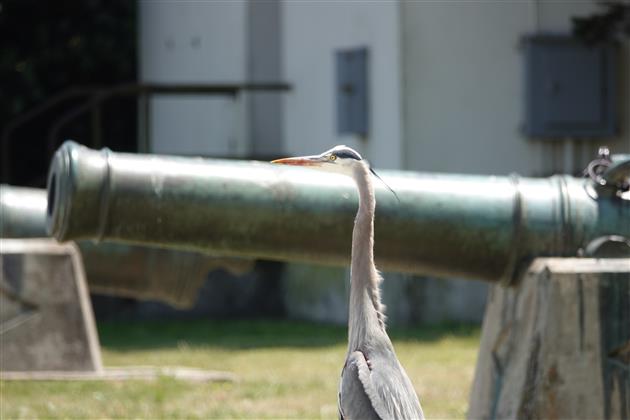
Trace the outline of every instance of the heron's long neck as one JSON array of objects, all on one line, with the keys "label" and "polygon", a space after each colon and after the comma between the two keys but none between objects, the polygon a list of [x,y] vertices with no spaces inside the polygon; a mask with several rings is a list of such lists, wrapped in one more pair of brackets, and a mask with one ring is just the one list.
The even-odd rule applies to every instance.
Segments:
[{"label": "heron's long neck", "polygon": [[349,339],[350,351],[354,350],[359,343],[371,333],[370,327],[384,328],[384,320],[383,309],[380,299],[379,286],[380,276],[377,271],[374,262],[374,229],[375,197],[369,169],[364,163],[356,167],[354,177],[359,193],[359,206],[353,230],[349,318]]}]

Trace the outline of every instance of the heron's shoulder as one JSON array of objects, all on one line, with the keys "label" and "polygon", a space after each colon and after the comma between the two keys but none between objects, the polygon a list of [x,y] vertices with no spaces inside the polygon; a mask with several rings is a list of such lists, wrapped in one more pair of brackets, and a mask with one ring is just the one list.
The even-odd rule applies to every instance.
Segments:
[{"label": "heron's shoulder", "polygon": [[380,399],[386,408],[387,412],[391,414],[390,418],[419,419],[424,418],[421,405],[412,383],[404,369],[396,358],[380,358],[377,355],[372,362],[372,368],[371,375],[372,381],[375,385],[376,391]]},{"label": "heron's shoulder", "polygon": [[361,351],[354,351],[349,354],[342,374],[339,398],[340,412],[350,418],[367,418],[369,413],[384,419],[420,419],[424,417],[421,406],[412,384],[403,368],[393,354],[381,353],[366,354]]},{"label": "heron's shoulder", "polygon": [[342,371],[339,394],[339,407],[340,417],[352,419],[356,418],[367,419],[380,419],[389,418],[382,404],[379,400],[377,393],[370,379],[370,368],[367,360],[364,354],[360,351],[355,351],[348,354],[344,367]]}]

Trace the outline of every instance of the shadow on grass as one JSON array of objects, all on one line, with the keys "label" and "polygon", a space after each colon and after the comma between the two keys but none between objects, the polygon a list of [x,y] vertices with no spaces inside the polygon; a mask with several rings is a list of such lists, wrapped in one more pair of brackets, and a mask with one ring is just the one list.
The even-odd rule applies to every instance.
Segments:
[{"label": "shadow on grass", "polygon": [[[98,330],[102,346],[117,351],[166,348],[177,347],[182,341],[193,347],[216,347],[232,349],[286,347],[321,347],[345,344],[347,340],[347,328],[342,326],[283,320],[192,320],[178,321],[139,321],[129,322],[111,321],[98,323]],[[418,341],[427,342],[439,340],[446,337],[474,337],[479,335],[479,325],[449,323],[436,326],[429,326],[405,328],[389,328],[388,332],[393,341]]]}]

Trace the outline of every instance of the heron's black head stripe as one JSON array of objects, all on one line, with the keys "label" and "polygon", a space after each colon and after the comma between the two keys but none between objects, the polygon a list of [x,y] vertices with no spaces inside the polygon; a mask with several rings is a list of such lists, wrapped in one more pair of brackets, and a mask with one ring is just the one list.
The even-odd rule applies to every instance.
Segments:
[{"label": "heron's black head stripe", "polygon": [[352,150],[341,150],[339,151],[335,151],[334,154],[335,155],[339,158],[348,158],[357,160],[361,160],[361,157],[357,153]]}]

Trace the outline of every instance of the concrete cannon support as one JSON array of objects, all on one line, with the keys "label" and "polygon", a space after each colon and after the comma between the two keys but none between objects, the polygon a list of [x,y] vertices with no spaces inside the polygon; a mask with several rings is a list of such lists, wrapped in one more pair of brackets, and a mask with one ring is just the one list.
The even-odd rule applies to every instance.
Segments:
[{"label": "concrete cannon support", "polygon": [[534,260],[518,288],[493,287],[490,293],[483,325],[482,338],[468,414],[469,419],[532,418],[563,419],[620,419],[630,417],[630,258],[608,259],[590,259],[550,258]]}]

